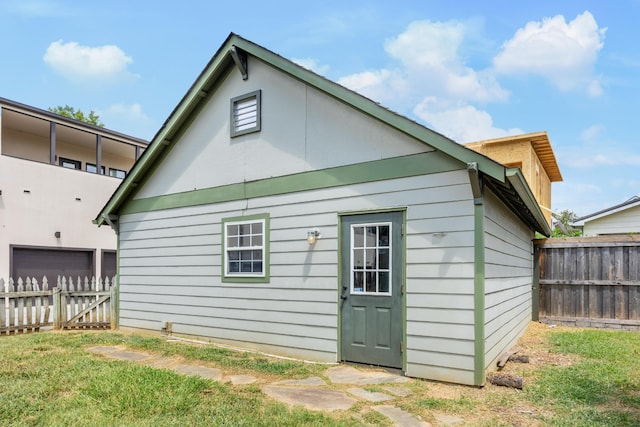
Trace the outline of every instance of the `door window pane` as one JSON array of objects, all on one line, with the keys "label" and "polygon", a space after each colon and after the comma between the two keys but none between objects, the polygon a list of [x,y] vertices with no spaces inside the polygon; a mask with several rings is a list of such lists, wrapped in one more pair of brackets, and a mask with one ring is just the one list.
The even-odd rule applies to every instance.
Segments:
[{"label": "door window pane", "polygon": [[352,292],[356,293],[379,294],[389,294],[391,290],[391,249],[390,242],[391,226],[388,222],[380,224],[353,225],[351,229],[352,255],[351,263],[352,275]]}]

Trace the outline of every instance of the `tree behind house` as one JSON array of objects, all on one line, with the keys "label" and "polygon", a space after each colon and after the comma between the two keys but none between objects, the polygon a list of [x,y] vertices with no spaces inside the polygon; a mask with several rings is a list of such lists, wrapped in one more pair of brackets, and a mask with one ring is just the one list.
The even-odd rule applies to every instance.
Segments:
[{"label": "tree behind house", "polygon": [[104,127],[104,123],[101,122],[99,116],[92,109],[87,116],[81,109],[76,109],[68,105],[64,105],[66,106],[49,107],[48,110],[56,114],[69,118],[81,121],[95,126]]}]

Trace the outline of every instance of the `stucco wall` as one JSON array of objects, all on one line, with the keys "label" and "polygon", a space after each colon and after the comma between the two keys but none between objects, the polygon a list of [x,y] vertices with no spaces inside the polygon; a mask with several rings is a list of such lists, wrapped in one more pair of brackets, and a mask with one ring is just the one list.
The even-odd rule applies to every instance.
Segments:
[{"label": "stucco wall", "polygon": [[[100,251],[104,249],[112,250],[116,249],[116,235],[108,226],[99,228],[92,224],[92,220],[106,202],[121,180],[21,159],[4,156],[0,156],[0,224],[0,277],[7,279],[9,275],[9,244],[18,245],[60,248],[84,248],[97,250],[96,263],[96,272],[100,272]],[[53,234],[60,230],[61,238],[57,239]]]}]

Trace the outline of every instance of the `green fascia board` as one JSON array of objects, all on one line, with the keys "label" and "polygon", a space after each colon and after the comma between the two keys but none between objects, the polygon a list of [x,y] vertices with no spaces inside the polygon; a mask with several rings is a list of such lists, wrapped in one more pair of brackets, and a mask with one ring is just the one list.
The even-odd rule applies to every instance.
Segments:
[{"label": "green fascia board", "polygon": [[363,96],[304,68],[270,51],[235,34],[231,33],[212,58],[163,125],[141,157],[93,222],[101,226],[109,214],[118,213],[122,205],[133,195],[137,188],[144,180],[145,176],[155,169],[155,164],[174,143],[182,128],[193,119],[189,115],[209,99],[211,89],[216,85],[218,80],[233,62],[228,51],[234,46],[303,82],[403,132],[464,163],[477,162],[480,171],[501,182],[505,182],[505,167],[490,159],[449,139],[442,135],[390,110]]},{"label": "green fascia board", "polygon": [[139,199],[130,200],[121,207],[120,214],[129,214],[239,200],[327,188],[437,173],[463,169],[466,165],[438,151],[432,151],[426,153],[392,158],[282,176],[184,192]]},{"label": "green fascia board", "polygon": [[506,171],[506,175],[507,179],[521,198],[524,203],[535,219],[538,224],[538,231],[547,236],[551,236],[551,229],[535,198],[520,169],[518,168],[508,168]]}]

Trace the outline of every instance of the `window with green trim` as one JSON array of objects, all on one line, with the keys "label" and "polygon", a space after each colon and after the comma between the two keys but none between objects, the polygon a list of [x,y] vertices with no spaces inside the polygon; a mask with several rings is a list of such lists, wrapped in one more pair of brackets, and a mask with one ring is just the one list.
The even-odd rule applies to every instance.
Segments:
[{"label": "window with green trim", "polygon": [[224,264],[224,279],[261,279],[265,282],[268,278],[268,217],[264,216],[252,217],[247,218],[223,220]]}]

